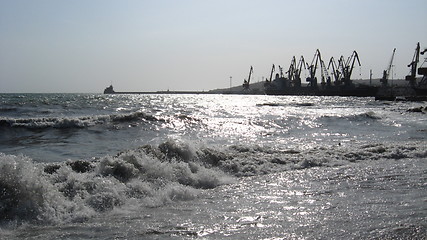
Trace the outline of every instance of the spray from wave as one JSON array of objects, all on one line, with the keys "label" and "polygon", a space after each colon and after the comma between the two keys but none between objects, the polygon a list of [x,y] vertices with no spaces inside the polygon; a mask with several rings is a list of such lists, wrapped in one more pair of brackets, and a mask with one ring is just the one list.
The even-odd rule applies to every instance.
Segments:
[{"label": "spray from wave", "polygon": [[208,168],[203,162],[195,161],[193,153],[187,146],[179,146],[174,142],[166,142],[157,148],[146,146],[133,150],[129,150],[114,156],[107,156],[91,161],[69,161],[56,164],[49,164],[35,163],[28,157],[0,154],[0,169],[3,173],[0,177],[0,218],[1,222],[10,221],[50,222],[75,221],[83,221],[95,215],[127,204],[135,200],[143,206],[156,207],[175,201],[194,199],[199,193],[200,189],[214,188],[220,185],[232,182],[232,178],[223,172],[215,168]]},{"label": "spray from wave", "polygon": [[69,161],[58,163],[35,163],[28,157],[0,154],[0,221],[4,223],[12,221],[21,222],[42,222],[46,223],[84,221],[96,215],[118,208],[136,204],[142,207],[157,207],[177,201],[184,201],[196,198],[202,189],[211,189],[225,184],[234,183],[234,178],[316,167],[333,167],[360,161],[375,161],[381,159],[398,160],[410,158],[426,158],[427,152],[424,147],[417,145],[395,145],[367,144],[356,147],[336,146],[307,149],[273,149],[268,147],[235,145],[222,149],[217,149],[202,147],[178,139],[169,139],[156,146],[148,145],[119,153],[114,156],[107,156],[89,161],[85,160]]}]

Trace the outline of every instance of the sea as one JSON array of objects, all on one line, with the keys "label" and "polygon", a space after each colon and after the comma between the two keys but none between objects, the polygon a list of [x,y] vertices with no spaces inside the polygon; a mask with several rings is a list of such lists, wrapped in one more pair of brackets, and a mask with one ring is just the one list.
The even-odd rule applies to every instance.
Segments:
[{"label": "sea", "polygon": [[0,239],[270,239],[427,239],[427,102],[377,101],[373,98],[345,97],[196,94],[0,94]]}]

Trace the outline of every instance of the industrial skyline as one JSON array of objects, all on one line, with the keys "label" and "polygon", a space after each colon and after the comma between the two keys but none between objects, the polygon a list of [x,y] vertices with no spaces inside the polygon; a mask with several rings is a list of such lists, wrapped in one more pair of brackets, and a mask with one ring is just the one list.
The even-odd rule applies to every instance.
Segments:
[{"label": "industrial skyline", "polygon": [[[332,58],[349,57],[355,49],[359,55],[361,66],[354,69],[352,79],[369,79],[371,69],[373,78],[381,78],[390,61],[393,52],[396,47],[390,79],[404,79],[411,69],[407,66],[411,61],[418,41],[422,49],[427,48],[427,2],[422,0],[402,1],[365,0],[287,1],[272,0],[262,1],[225,0],[215,1],[198,1],[194,0],[174,1],[163,0],[157,1],[116,1],[108,0],[80,1],[52,1],[0,0],[0,92],[99,92],[112,83],[116,90],[128,91],[189,90],[206,90],[229,87],[232,80],[232,86],[241,85],[248,74],[248,69],[253,65],[253,81],[259,81],[269,76],[272,63],[287,70],[294,55],[297,59],[302,55],[309,63],[318,48],[325,62]],[[421,64],[426,56],[419,56]],[[308,76],[308,71],[301,76]]]}]

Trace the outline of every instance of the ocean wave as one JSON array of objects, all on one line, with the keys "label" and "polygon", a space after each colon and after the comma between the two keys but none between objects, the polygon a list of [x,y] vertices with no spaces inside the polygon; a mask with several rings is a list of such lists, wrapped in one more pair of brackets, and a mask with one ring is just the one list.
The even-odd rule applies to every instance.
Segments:
[{"label": "ocean wave", "polygon": [[258,104],[255,105],[259,107],[266,106],[276,107],[280,106],[284,107],[288,106],[299,107],[306,107],[315,106],[315,104],[311,102],[303,102],[293,103],[295,102],[288,103],[284,104],[286,103],[267,102]]},{"label": "ocean wave", "polygon": [[0,127],[20,128],[33,129],[58,128],[60,129],[71,128],[85,128],[96,125],[100,124],[113,123],[124,123],[129,122],[138,121],[163,122],[164,120],[143,112],[132,112],[134,113],[124,114],[100,115],[91,116],[73,117],[51,117],[29,118],[0,118]]},{"label": "ocean wave", "polygon": [[285,104],[276,103],[272,102],[268,102],[264,103],[257,104],[255,105],[259,107],[266,106],[270,106],[274,107],[281,106],[285,106]]},{"label": "ocean wave", "polygon": [[380,119],[382,118],[375,113],[375,112],[370,111],[368,112],[363,113],[359,114],[356,114],[349,117],[350,120],[363,120],[367,119],[374,120]]},{"label": "ocean wave", "polygon": [[143,112],[135,112],[128,114],[110,115],[109,116],[110,119],[114,122],[128,122],[140,120],[155,121],[165,121],[162,119],[156,118],[156,117],[149,114],[147,114]]},{"label": "ocean wave", "polygon": [[211,189],[226,184],[234,183],[238,177],[242,177],[313,168],[336,167],[363,161],[379,161],[400,160],[427,157],[427,150],[422,142],[383,144],[376,143],[347,146],[343,145],[316,147],[309,149],[278,149],[262,146],[235,145],[224,147],[208,147],[178,139],[169,139],[157,145],[145,145],[135,149],[130,149],[113,156],[108,155],[97,159],[69,161],[58,163],[37,163],[24,156],[16,156],[0,153],[0,222],[40,222],[51,223],[67,221],[85,221],[96,215],[132,204],[136,202],[142,206],[155,207],[196,198],[205,189]]},{"label": "ocean wave", "polygon": [[67,221],[83,221],[97,214],[108,211],[126,204],[130,201],[138,200],[140,204],[151,207],[159,206],[173,202],[194,199],[199,194],[201,189],[208,189],[232,182],[233,178],[216,168],[210,168],[202,162],[195,160],[194,156],[170,142],[166,142],[156,147],[145,146],[137,149],[125,151],[114,156],[108,156],[92,161],[85,161],[81,160],[50,164],[35,163],[27,157],[0,154],[0,193],[0,221],[58,222]]},{"label": "ocean wave", "polygon": [[16,118],[0,119],[0,126],[6,127],[19,128],[36,129],[51,128],[49,127],[56,128],[83,128],[93,124],[90,118],[60,118],[53,117],[49,118],[25,118],[27,119]]},{"label": "ocean wave", "polygon": [[408,112],[423,113],[423,114],[427,113],[427,106],[421,106],[419,107],[411,108],[406,111]]},{"label": "ocean wave", "polygon": [[375,113],[376,112],[368,111],[370,112],[356,113],[358,114],[342,115],[334,116],[326,115],[322,116],[322,118],[330,120],[331,118],[332,120],[339,119],[337,120],[341,119],[345,120],[358,122],[363,121],[372,121],[381,119],[382,118]]},{"label": "ocean wave", "polygon": [[15,107],[0,107],[0,112],[16,112],[17,110],[17,108]]}]

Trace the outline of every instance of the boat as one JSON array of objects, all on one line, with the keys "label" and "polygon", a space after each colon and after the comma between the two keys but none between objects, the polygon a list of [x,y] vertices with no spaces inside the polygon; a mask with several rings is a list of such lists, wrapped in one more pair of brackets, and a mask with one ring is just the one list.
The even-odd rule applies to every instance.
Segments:
[{"label": "boat", "polygon": [[115,92],[112,85],[108,86],[110,87],[105,88],[104,93],[105,94],[114,94]]}]

